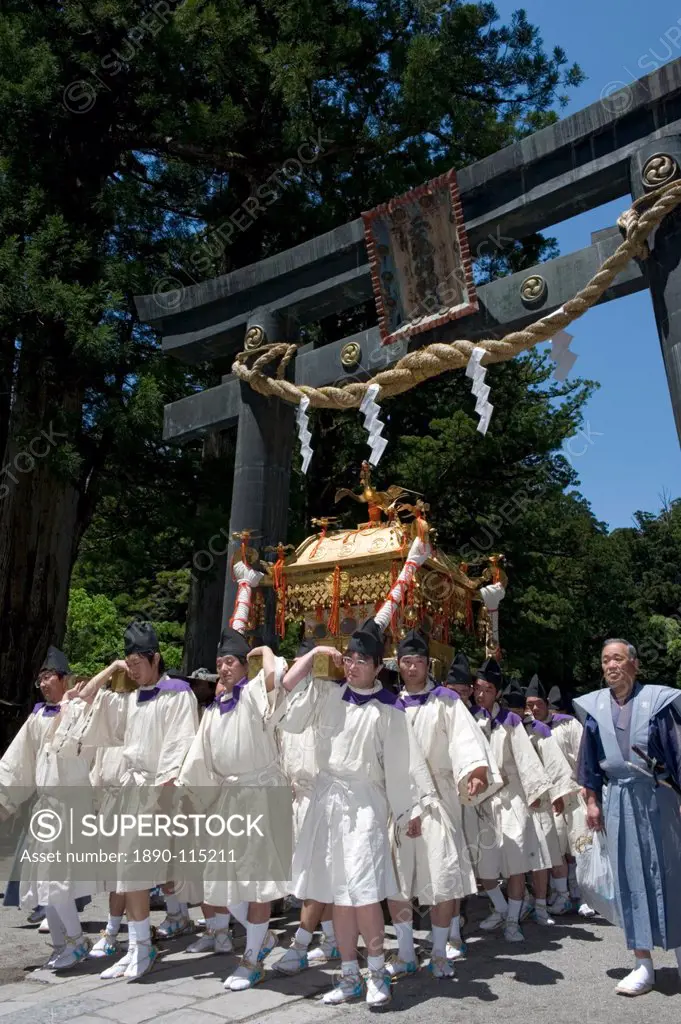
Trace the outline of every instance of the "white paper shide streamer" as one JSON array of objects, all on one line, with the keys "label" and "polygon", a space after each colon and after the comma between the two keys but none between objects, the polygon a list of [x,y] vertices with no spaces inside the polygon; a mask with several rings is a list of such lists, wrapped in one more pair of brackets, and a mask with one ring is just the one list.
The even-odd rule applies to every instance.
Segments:
[{"label": "white paper shide streamer", "polygon": [[365,416],[364,427],[369,432],[368,442],[371,452],[369,459],[371,465],[377,465],[388,443],[381,435],[384,424],[379,418],[380,408],[376,401],[380,388],[379,384],[371,384],[366,391],[359,410]]},{"label": "white paper shide streamer", "polygon": [[296,411],[296,418],[298,430],[298,436],[301,444],[302,466],[302,471],[305,475],[309,467],[312,455],[312,449],[310,444],[312,435],[309,429],[309,418],[307,412],[310,403],[310,399],[305,395],[301,400]]},{"label": "white paper shide streamer", "polygon": [[569,350],[569,346],[574,336],[561,329],[552,339],[552,347],[551,354],[556,364],[553,375],[556,380],[561,381],[565,379],[577,360],[577,356]]},{"label": "white paper shide streamer", "polygon": [[252,596],[252,589],[258,585],[262,579],[264,574],[249,567],[240,561],[234,564],[233,569],[234,575],[237,582],[237,592],[233,614],[230,624],[232,628],[243,634],[246,630],[251,608]]},{"label": "white paper shide streamer", "polygon": [[[569,350],[569,346],[574,337],[565,330],[560,330],[551,340],[551,354],[556,364],[553,375],[556,380],[563,381],[567,376],[577,360],[577,356]],[[559,316],[565,312],[563,305],[553,312],[545,316],[546,320]]]},{"label": "white paper shide streamer", "polygon": [[430,545],[417,538],[412,543],[404,566],[401,571],[386,600],[373,618],[383,631],[387,628],[393,615],[402,604],[406,590],[419,567],[424,563],[431,553]]},{"label": "white paper shide streamer", "polygon": [[489,401],[490,387],[484,383],[487,370],[480,364],[486,350],[479,347],[475,347],[472,352],[465,372],[467,376],[473,379],[472,392],[476,399],[475,411],[480,417],[477,430],[485,435],[488,428],[493,410],[493,406]]}]

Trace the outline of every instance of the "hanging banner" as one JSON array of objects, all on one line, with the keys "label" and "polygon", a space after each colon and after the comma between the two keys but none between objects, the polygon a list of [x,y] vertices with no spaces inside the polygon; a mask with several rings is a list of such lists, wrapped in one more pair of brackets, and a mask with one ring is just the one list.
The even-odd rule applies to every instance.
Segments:
[{"label": "hanging banner", "polygon": [[455,174],[453,170],[362,215],[373,285],[377,306],[382,344],[390,344],[477,311],[478,303],[472,273],[472,265]]}]

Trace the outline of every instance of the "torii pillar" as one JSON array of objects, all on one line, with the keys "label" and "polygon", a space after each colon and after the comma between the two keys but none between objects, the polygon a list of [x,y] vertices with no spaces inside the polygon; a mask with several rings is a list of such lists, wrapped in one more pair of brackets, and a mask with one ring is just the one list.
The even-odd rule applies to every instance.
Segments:
[{"label": "torii pillar", "polygon": [[[672,213],[668,214],[656,230],[651,253],[641,264],[649,286],[662,352],[678,437],[681,444],[681,208],[677,207]],[[636,199],[671,181],[681,180],[681,136],[670,135],[641,147],[632,158],[630,168],[631,191]]]},{"label": "torii pillar", "polygon": [[[229,535],[249,528],[254,534],[253,544],[264,559],[264,548],[286,540],[292,451],[295,438],[295,407],[279,399],[262,396],[245,383],[240,382],[241,404],[238,422]],[[254,351],[264,344],[295,340],[299,331],[296,324],[267,310],[258,310],[249,317],[246,333],[245,348]],[[231,572],[231,558],[239,547],[239,542],[231,542],[226,577],[222,619],[223,627],[228,623],[233,611],[236,588]],[[276,643],[274,623],[275,613],[274,591],[266,592],[266,612],[262,641],[271,647]]]}]

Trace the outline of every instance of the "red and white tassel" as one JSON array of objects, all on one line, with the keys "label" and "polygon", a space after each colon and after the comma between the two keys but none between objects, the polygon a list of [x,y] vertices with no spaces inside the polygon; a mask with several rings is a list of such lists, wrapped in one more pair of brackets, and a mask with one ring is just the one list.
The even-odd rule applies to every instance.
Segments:
[{"label": "red and white tassel", "polygon": [[409,585],[413,579],[418,568],[424,563],[431,553],[430,545],[417,537],[412,543],[405,564],[400,573],[386,600],[373,618],[382,630],[386,630],[393,616],[402,605]]},{"label": "red and white tassel", "polygon": [[231,627],[245,635],[250,614],[252,599],[252,589],[258,585],[265,574],[248,567],[241,561],[234,564],[233,569],[234,576],[237,581],[237,592],[233,614],[230,623]]}]

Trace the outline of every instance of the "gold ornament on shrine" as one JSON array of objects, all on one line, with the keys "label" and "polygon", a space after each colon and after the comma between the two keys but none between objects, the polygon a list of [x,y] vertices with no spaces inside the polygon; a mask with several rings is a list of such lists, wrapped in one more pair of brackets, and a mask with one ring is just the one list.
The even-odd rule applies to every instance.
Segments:
[{"label": "gold ornament on shrine", "polygon": [[[430,507],[422,497],[396,484],[382,491],[372,484],[370,465],[363,463],[358,491],[340,487],[335,496],[337,502],[348,499],[365,508],[364,520],[355,527],[344,527],[336,516],[321,516],[311,521],[316,531],[292,551],[280,543],[276,565],[266,564],[268,575],[260,586],[272,586],[276,595],[277,632],[283,637],[290,622],[303,622],[305,635],[320,644],[344,651],[352,633],[384,603],[401,570],[414,537],[431,543],[432,554],[418,571],[386,633],[386,658],[393,658],[400,639],[410,628],[421,628],[429,639],[433,666],[439,676],[446,672],[454,656],[453,635],[456,629],[475,633],[478,607],[486,615],[478,592],[498,571],[485,557],[485,570],[475,580],[435,545],[435,533],[429,520]],[[315,672],[329,678],[338,678],[340,673],[329,657]]]},{"label": "gold ornament on shrine", "polygon": [[232,540],[240,542],[240,550],[239,554],[235,560],[240,560],[246,565],[250,567],[256,566],[260,558],[259,551],[254,547],[250,546],[250,542],[256,534],[253,530],[246,529],[232,533]]}]

